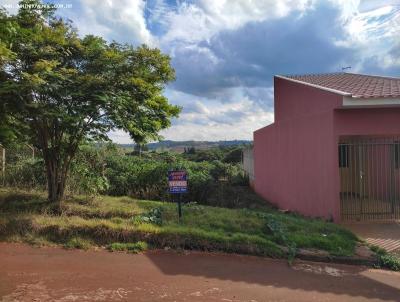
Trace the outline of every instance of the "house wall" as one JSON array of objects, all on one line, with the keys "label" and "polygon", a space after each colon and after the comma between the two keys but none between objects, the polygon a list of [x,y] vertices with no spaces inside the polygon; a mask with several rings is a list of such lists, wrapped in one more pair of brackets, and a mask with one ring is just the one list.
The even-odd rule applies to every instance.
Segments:
[{"label": "house wall", "polygon": [[[280,208],[299,212],[305,215],[333,218],[335,222],[340,222],[340,181],[338,155],[338,142],[341,137],[356,136],[400,136],[400,107],[382,108],[342,108],[343,97],[337,94],[275,77],[274,89],[275,93],[275,123],[254,132],[254,172],[255,178],[254,185],[255,191],[267,200],[275,204]],[[395,178],[400,180],[400,171],[396,172]]]},{"label": "house wall", "polygon": [[339,220],[338,188],[332,185],[332,176],[337,168],[337,144],[334,134],[334,109],[342,103],[342,97],[333,93],[313,88],[308,86],[275,77],[275,123],[254,132],[255,186],[256,192],[269,201],[283,209],[287,209],[311,216],[317,216]]},{"label": "house wall", "polygon": [[274,80],[274,117],[275,122],[280,122],[286,120],[290,120],[313,115],[317,113],[328,112],[332,112],[332,109],[336,108],[342,105],[342,97],[339,95],[302,84],[293,82],[275,77]]},{"label": "house wall", "polygon": [[388,108],[356,108],[336,109],[334,113],[335,133],[336,137],[343,136],[363,135],[372,136],[391,136],[400,134],[400,107],[390,107]]}]

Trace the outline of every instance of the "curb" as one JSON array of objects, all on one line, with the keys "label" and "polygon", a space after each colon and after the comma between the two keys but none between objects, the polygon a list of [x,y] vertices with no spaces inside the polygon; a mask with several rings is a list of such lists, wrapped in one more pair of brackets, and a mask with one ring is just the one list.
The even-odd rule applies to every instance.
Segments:
[{"label": "curb", "polygon": [[297,252],[296,257],[298,259],[310,261],[330,263],[344,264],[351,265],[362,265],[366,266],[375,267],[378,263],[378,259],[376,255],[368,249],[366,250],[364,246],[359,246],[356,250],[356,254],[350,257],[346,256],[338,256],[330,255],[329,253],[316,250],[299,249]]},{"label": "curb", "polygon": [[307,254],[298,253],[296,256],[297,259],[316,262],[332,263],[343,264],[352,265],[356,265],[361,266],[359,265],[374,267],[378,264],[378,259],[376,258],[370,258],[352,257],[328,256],[322,256]]}]

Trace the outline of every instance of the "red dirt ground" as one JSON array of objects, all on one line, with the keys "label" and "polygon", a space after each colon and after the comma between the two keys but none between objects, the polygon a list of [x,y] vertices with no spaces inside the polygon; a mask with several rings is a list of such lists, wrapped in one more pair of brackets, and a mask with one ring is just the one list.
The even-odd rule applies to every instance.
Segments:
[{"label": "red dirt ground", "polygon": [[185,254],[163,251],[153,251],[138,255],[100,251],[90,251],[66,250],[59,248],[34,248],[28,245],[0,243],[0,301],[178,301],[209,301],[234,302],[289,301],[400,301],[400,273],[353,266],[316,263],[298,261],[291,267],[284,261],[256,257],[193,252]]}]

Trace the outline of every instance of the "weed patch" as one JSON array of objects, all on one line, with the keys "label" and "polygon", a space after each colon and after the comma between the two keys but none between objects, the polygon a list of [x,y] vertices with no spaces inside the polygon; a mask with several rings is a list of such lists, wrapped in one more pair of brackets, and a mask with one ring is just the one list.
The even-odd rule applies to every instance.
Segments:
[{"label": "weed patch", "polygon": [[378,257],[378,264],[377,266],[381,268],[385,268],[396,271],[400,271],[400,258],[395,255],[390,254],[384,249],[374,245],[370,245],[370,249],[376,253]]},{"label": "weed patch", "polygon": [[276,242],[287,247],[288,261],[290,265],[291,265],[296,255],[297,250],[295,242],[290,240],[287,236],[287,231],[285,227],[279,222],[270,214],[266,214],[264,217],[266,218],[265,228],[266,232],[272,234],[275,239]]},{"label": "weed patch", "polygon": [[88,250],[92,245],[93,247],[93,242],[92,242],[89,240],[79,237],[71,237],[64,245],[64,247],[70,249],[79,249]]},{"label": "weed patch", "polygon": [[111,251],[126,251],[132,253],[137,253],[142,252],[148,249],[148,246],[146,242],[140,241],[139,242],[131,243],[121,243],[119,242],[113,243],[107,246],[107,249]]},{"label": "weed patch", "polygon": [[400,259],[397,257],[393,255],[387,254],[383,255],[379,255],[379,266],[383,268],[387,268],[396,271],[400,271]]},{"label": "weed patch", "polygon": [[139,220],[140,222],[157,224],[158,225],[162,225],[162,208],[158,207],[152,209],[146,213],[144,213],[139,216]]}]

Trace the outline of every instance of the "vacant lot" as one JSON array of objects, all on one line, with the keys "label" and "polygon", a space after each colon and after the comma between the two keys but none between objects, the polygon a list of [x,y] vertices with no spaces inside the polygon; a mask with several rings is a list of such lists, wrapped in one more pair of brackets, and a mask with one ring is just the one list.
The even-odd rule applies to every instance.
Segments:
[{"label": "vacant lot", "polygon": [[113,250],[128,250],[135,252],[149,248],[167,248],[230,252],[277,257],[293,257],[297,248],[311,248],[326,251],[333,255],[349,256],[353,254],[358,239],[350,232],[337,225],[320,220],[308,219],[292,214],[284,214],[270,208],[254,210],[242,209],[229,209],[188,204],[183,206],[183,218],[179,223],[175,203],[135,200],[128,197],[99,197],[89,200],[85,198],[70,198],[65,201],[62,215],[54,215],[44,195],[40,193],[17,192],[3,189],[0,193],[0,232],[2,241],[21,241],[39,245],[60,244],[70,248],[89,248],[93,246],[105,246]]}]

